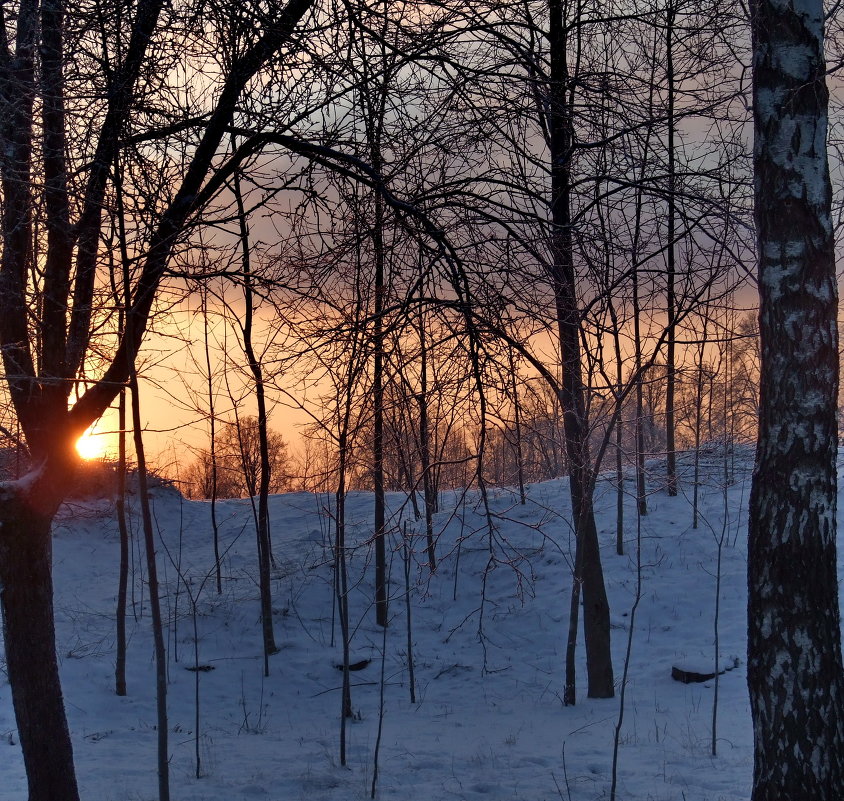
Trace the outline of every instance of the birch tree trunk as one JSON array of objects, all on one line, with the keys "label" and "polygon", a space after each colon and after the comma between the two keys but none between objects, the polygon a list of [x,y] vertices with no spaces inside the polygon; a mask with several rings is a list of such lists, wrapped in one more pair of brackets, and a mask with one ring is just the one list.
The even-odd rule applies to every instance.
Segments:
[{"label": "birch tree trunk", "polygon": [[816,801],[844,798],[844,715],[836,561],[836,411],[838,372],[836,317],[837,295],[830,207],[831,193],[826,153],[827,101],[823,52],[823,9],[821,0],[756,0],[752,7],[753,39],[755,206],[759,259],[761,366],[761,400],[757,462],[750,499],[748,583],[748,677],[755,741],[753,801],[811,798]]}]

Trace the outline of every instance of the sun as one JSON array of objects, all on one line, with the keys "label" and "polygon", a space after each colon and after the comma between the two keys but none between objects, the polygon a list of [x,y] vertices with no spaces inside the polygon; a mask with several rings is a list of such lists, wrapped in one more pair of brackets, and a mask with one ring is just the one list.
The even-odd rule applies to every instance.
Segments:
[{"label": "sun", "polygon": [[76,450],[80,457],[85,460],[90,460],[99,459],[105,456],[108,443],[107,436],[95,433],[89,428],[76,442]]}]

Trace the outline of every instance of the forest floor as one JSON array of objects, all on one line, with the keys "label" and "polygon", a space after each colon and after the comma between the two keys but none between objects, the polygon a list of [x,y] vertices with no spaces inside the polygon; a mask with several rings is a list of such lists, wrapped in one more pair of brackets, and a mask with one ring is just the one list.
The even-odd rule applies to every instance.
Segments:
[{"label": "forest floor", "polygon": [[[270,659],[270,677],[263,677],[253,514],[249,499],[218,503],[222,557],[222,594],[216,593],[209,502],[186,501],[170,488],[151,493],[158,535],[163,608],[168,622],[170,771],[173,801],[353,801],[370,797],[383,682],[383,717],[376,798],[400,801],[580,801],[609,798],[619,701],[587,699],[585,661],[580,634],[576,707],[561,704],[574,548],[566,479],[529,486],[525,506],[511,489],[490,489],[488,516],[477,492],[444,494],[435,522],[438,564],[433,576],[426,563],[424,526],[415,520],[404,496],[390,495],[392,511],[390,625],[385,633],[374,624],[371,533],[372,495],[353,492],[347,502],[352,662],[372,661],[351,675],[354,718],[347,721],[347,765],[339,762],[342,651],[333,584],[331,497],[299,493],[271,497],[274,621],[279,652]],[[752,736],[745,678],[746,514],[752,452],[728,454],[729,483],[725,482],[723,454],[706,455],[699,526],[692,528],[690,459],[682,459],[682,492],[672,499],[661,489],[665,467],[652,463],[647,515],[637,522],[633,497],[625,496],[624,556],[616,555],[616,487],[610,475],[598,482],[596,505],[611,616],[616,687],[620,690],[632,625],[624,714],[618,737],[617,798],[623,801],[734,801],[750,798]],[[131,517],[135,530],[129,620],[128,697],[114,695],[115,601],[118,578],[118,532],[110,501],[69,502],[62,510],[53,532],[58,650],[82,798],[86,801],[151,801],[157,797],[155,688],[152,638],[135,499]],[[5,801],[26,801],[26,784],[7,680],[0,675],[0,796]],[[712,752],[716,682],[682,684],[672,679],[672,667],[711,673],[714,662],[719,541],[721,546],[718,663],[732,668],[718,678],[715,756]],[[411,540],[410,589],[412,656],[408,646],[402,531]],[[637,587],[637,543],[641,544],[641,600],[633,616]],[[409,659],[415,667],[415,703],[410,700]]]}]

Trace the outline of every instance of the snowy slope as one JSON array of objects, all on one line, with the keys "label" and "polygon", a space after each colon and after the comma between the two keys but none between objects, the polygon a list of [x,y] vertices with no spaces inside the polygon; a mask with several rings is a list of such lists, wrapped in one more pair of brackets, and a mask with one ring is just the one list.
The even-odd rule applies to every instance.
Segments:
[{"label": "snowy slope", "polygon": [[[426,566],[422,533],[398,494],[390,498],[396,522],[404,514],[413,540],[411,601],[417,703],[409,700],[406,612],[400,526],[396,525],[391,572],[392,599],[384,662],[384,711],[377,798],[530,801],[608,798],[619,700],[586,699],[584,656],[580,649],[577,707],[561,705],[573,546],[567,485],[564,479],[532,486],[525,507],[509,490],[491,490],[488,518],[475,491],[464,497],[448,493],[436,518],[439,564],[433,577]],[[169,703],[172,795],[175,801],[346,800],[369,798],[379,714],[382,638],[372,611],[371,495],[351,494],[348,500],[353,661],[372,659],[367,667],[352,674],[355,719],[348,724],[349,764],[339,766],[340,628],[334,617],[328,498],[296,493],[271,498],[276,639],[281,648],[263,679],[254,530],[250,501],[220,502],[224,581],[222,595],[216,594],[208,503],[184,501],[173,491],[156,490],[152,497],[161,539],[159,560],[169,632]],[[735,801],[749,798],[753,744],[745,682],[745,519],[749,482],[748,454],[741,454],[731,486],[723,487],[721,459],[712,455],[698,530],[692,530],[690,498],[653,491],[648,515],[641,520],[642,597],[636,613],[618,761],[619,800]],[[149,801],[157,796],[153,649],[139,544],[134,545],[134,586],[129,624],[128,698],[113,695],[114,617],[118,556],[117,525],[107,502],[90,502],[63,507],[55,529],[56,613],[64,689],[82,796],[87,801]],[[612,618],[616,683],[620,687],[636,586],[636,521],[632,499],[626,499],[626,556],[615,555],[615,488],[609,478],[598,484],[596,504]],[[0,681],[0,797],[6,801],[26,800],[26,787],[7,681]],[[683,684],[671,679],[672,665],[705,673],[715,661],[714,624],[718,539],[723,538],[719,634],[722,665],[739,665],[719,678],[717,757],[710,756],[715,683]],[[195,779],[197,731],[202,778]],[[199,684],[199,727],[196,723],[196,680]]]}]

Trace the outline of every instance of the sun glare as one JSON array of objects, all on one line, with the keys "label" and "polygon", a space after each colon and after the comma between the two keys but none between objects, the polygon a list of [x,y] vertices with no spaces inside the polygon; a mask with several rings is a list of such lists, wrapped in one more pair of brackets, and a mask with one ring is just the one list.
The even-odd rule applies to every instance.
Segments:
[{"label": "sun glare", "polygon": [[76,444],[76,448],[77,452],[82,459],[91,460],[101,458],[105,455],[107,448],[107,438],[105,435],[93,433],[89,429],[79,438]]}]

